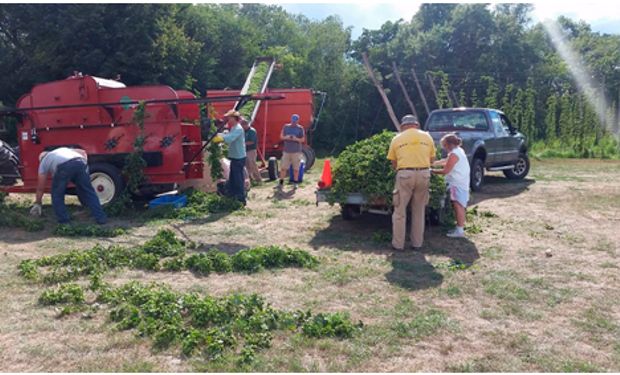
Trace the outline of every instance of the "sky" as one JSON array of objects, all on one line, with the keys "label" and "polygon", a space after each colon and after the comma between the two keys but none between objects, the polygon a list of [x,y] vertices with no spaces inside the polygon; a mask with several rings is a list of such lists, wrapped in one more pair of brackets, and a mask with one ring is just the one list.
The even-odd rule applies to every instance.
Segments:
[{"label": "sky", "polygon": [[[366,1],[353,3],[331,2],[325,0],[320,3],[304,2],[272,1],[268,3],[276,3],[291,13],[301,13],[314,20],[320,20],[334,14],[340,16],[345,26],[353,26],[352,35],[353,39],[357,38],[365,28],[370,29],[377,29],[387,21],[396,21],[401,18],[408,22],[420,7],[421,1],[380,2],[370,2]],[[552,0],[546,1],[534,1],[534,10],[532,17],[534,21],[543,21],[549,18],[554,19],[561,15],[577,20],[583,20],[590,24],[595,32],[620,34],[620,6],[613,6],[614,2],[609,0],[583,1],[566,0],[562,1]]]}]

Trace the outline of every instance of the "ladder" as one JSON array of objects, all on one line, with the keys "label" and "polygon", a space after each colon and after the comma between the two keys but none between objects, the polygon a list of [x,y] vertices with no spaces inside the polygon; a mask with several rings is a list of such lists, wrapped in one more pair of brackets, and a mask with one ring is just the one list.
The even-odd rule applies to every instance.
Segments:
[{"label": "ladder", "polygon": [[[275,58],[271,57],[260,57],[255,59],[252,67],[247,77],[244,85],[239,95],[253,94],[263,94],[266,90],[270,79],[276,64]],[[243,100],[239,100],[235,104],[234,108],[240,111],[248,121],[251,126],[260,106],[261,101],[253,101],[247,102]]]}]

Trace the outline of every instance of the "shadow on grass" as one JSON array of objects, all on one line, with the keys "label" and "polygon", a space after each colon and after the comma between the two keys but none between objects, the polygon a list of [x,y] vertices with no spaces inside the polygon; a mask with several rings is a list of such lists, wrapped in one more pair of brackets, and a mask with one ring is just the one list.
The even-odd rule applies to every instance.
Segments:
[{"label": "shadow on grass", "polygon": [[358,220],[346,221],[339,216],[335,216],[331,218],[327,227],[316,232],[309,244],[315,249],[324,247],[337,249],[343,251],[351,251],[387,255],[393,269],[386,274],[386,278],[390,283],[409,290],[419,290],[439,286],[443,281],[443,276],[427,259],[426,255],[440,255],[450,258],[454,262],[470,267],[480,257],[477,247],[468,239],[453,239],[445,237],[445,230],[440,227],[427,225],[424,244],[421,250],[415,251],[409,247],[402,251],[393,250],[391,246],[391,216],[364,214]]},{"label": "shadow on grass", "polygon": [[505,198],[516,196],[528,190],[530,185],[534,184],[536,180],[528,178],[521,180],[511,180],[507,178],[498,176],[485,176],[484,179],[481,191],[472,193],[470,205],[474,205],[488,199]]},{"label": "shadow on grass", "polygon": [[[184,218],[176,218],[167,216],[171,213],[163,210],[151,210],[145,207],[138,207],[133,210],[118,216],[108,216],[108,223],[101,228],[124,228],[130,235],[133,229],[155,224],[171,225],[178,229],[188,225],[195,225],[206,224],[218,221],[233,213],[235,211],[216,213],[210,213],[200,217]],[[0,236],[5,243],[24,243],[40,241],[49,238],[90,238],[105,242],[110,241],[111,237],[89,236],[65,236],[53,233],[58,225],[51,205],[44,205],[42,218],[36,219],[43,227],[35,230],[27,230],[21,227],[14,227],[0,226]],[[66,204],[71,218],[70,224],[81,226],[87,225],[98,226],[88,209],[76,204]],[[15,209],[25,221],[34,220],[28,215],[29,207],[20,207]]]},{"label": "shadow on grass", "polygon": [[[292,187],[293,186],[287,187],[278,188],[277,186],[273,188],[273,194],[268,196],[267,198],[271,200],[279,201],[284,200],[289,200],[295,197],[297,190]],[[288,187],[288,191],[284,190]]]}]

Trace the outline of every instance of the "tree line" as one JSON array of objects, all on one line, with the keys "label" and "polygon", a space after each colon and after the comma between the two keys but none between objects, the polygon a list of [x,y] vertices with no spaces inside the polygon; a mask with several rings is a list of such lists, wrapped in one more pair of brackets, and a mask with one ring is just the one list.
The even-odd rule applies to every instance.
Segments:
[{"label": "tree line", "polygon": [[384,23],[378,30],[366,30],[353,41],[350,29],[336,16],[314,21],[302,15],[288,13],[277,5],[243,4],[1,4],[0,9],[0,100],[10,106],[35,84],[65,78],[74,71],[105,77],[120,77],[128,85],[159,83],[203,93],[208,89],[241,88],[255,56],[275,56],[284,67],[272,77],[271,87],[308,87],[327,92],[328,97],[318,130],[313,136],[314,147],[336,153],[347,145],[392,126],[381,99],[362,65],[362,53],[366,53],[398,116],[411,112],[394,72],[394,65],[422,121],[427,117],[424,100],[430,109],[454,106],[484,106],[502,109],[530,139],[535,148],[553,155],[587,157],[610,157],[619,155],[617,139],[611,134],[618,131],[618,102],[620,98],[620,36],[594,33],[588,24],[561,17],[557,20],[568,44],[576,51],[598,85],[593,95],[607,98],[604,110],[594,107],[572,76],[568,65],[557,52],[544,25],[531,22],[532,6],[525,4],[423,4],[412,19]]}]

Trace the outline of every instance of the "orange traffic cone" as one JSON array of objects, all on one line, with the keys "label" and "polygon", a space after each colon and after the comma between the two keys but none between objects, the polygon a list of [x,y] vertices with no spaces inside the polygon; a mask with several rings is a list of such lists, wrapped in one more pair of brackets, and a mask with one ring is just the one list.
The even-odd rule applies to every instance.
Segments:
[{"label": "orange traffic cone", "polygon": [[319,182],[318,185],[320,189],[326,189],[331,187],[332,185],[331,167],[329,158],[324,163],[322,174]]}]

